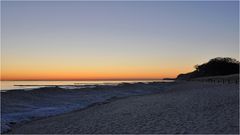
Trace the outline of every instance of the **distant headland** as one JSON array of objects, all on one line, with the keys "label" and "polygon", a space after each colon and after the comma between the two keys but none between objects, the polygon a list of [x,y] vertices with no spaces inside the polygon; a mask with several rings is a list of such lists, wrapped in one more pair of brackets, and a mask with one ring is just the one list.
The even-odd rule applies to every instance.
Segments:
[{"label": "distant headland", "polygon": [[205,77],[216,76],[221,76],[228,75],[239,74],[239,64],[240,64],[238,60],[232,58],[226,57],[218,57],[210,60],[206,63],[204,63],[200,65],[195,65],[195,70],[192,72],[191,72],[184,74],[179,74],[176,79],[177,80],[188,80]]}]

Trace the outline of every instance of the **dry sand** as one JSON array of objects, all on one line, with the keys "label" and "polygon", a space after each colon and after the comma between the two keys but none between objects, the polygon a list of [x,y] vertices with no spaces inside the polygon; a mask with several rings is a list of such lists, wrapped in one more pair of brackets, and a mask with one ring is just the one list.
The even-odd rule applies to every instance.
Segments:
[{"label": "dry sand", "polygon": [[147,134],[154,133],[201,133],[199,134],[208,133],[235,134],[239,133],[239,86],[235,84],[228,84],[223,85],[219,84],[211,84],[195,82],[188,82],[186,83],[180,83],[172,87],[171,89],[159,94],[140,96],[135,96],[116,100],[106,104],[96,105],[83,110],[76,111],[60,115],[42,119],[15,126],[9,133],[19,133],[23,134],[30,133],[35,134],[39,133],[44,134],[64,134],[77,133],[82,134],[87,133],[96,134],[105,133],[103,134],[126,133],[143,133]]}]

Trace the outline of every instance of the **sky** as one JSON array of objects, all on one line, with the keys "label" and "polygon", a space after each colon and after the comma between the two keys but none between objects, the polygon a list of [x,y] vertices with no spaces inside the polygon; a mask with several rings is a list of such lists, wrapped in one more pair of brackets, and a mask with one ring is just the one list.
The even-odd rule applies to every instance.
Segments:
[{"label": "sky", "polygon": [[236,1],[227,2],[221,1],[215,2],[203,1],[195,2],[191,1],[173,2],[156,1],[148,2],[84,2],[76,1],[68,2],[64,1],[52,2],[47,1],[43,2],[1,2],[1,80],[85,80],[98,79],[155,79],[169,77],[175,77],[181,73],[186,73],[194,70],[194,65],[206,62],[211,58],[220,57],[231,57],[239,60],[239,3]]}]

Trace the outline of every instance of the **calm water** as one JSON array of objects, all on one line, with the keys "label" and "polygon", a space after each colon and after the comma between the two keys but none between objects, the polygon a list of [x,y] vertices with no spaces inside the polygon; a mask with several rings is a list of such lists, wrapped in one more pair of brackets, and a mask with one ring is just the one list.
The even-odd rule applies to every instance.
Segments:
[{"label": "calm water", "polygon": [[72,87],[80,87],[86,85],[114,85],[125,82],[127,83],[144,82],[151,82],[155,81],[160,82],[170,82],[166,80],[137,80],[135,81],[1,81],[1,90],[7,90],[24,89],[32,89],[41,87],[52,86],[58,86],[71,88]]}]

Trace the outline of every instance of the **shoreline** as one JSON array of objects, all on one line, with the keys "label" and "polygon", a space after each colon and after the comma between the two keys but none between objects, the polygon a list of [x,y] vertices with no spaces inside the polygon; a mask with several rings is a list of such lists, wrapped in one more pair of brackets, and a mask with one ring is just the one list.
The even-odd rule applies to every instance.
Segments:
[{"label": "shoreline", "polygon": [[[94,127],[91,127],[91,128],[87,130],[82,127],[91,126],[91,124],[89,125],[89,121],[93,120],[97,120],[101,118],[100,114],[95,114],[95,111],[100,113],[108,113],[106,115],[102,115],[107,118],[114,114],[112,114],[104,111],[109,110],[109,108],[115,107],[125,109],[130,105],[127,105],[132,103],[128,101],[136,101],[134,100],[141,101],[136,104],[145,104],[145,102],[149,102],[151,103],[154,98],[162,97],[158,100],[163,102],[161,98],[166,98],[167,102],[172,102],[172,100],[167,98],[171,97],[174,99],[175,98],[180,98],[175,96],[179,95],[183,95],[186,96],[185,94],[190,92],[190,95],[195,93],[192,89],[197,85],[197,86],[201,86],[203,87],[197,88],[200,89],[206,89],[206,91],[211,93],[212,92],[208,90],[208,88],[212,88],[214,92],[218,89],[222,92],[226,92],[225,88],[230,88],[235,90],[230,90],[230,93],[234,91],[238,93],[238,91],[236,91],[236,87],[239,85],[227,85],[229,86],[223,85],[205,84],[202,86],[204,84],[201,83],[192,82],[188,82],[186,83],[180,83],[168,90],[160,92],[161,93],[155,94],[143,95],[137,96],[139,95],[120,98],[114,98],[102,103],[97,103],[86,108],[69,112],[55,116],[51,116],[46,118],[43,118],[25,123],[21,125],[19,125],[13,126],[12,131],[10,131],[4,134],[13,133],[24,133],[22,129],[27,130],[26,133],[56,133],[52,131],[58,130],[60,130],[55,132],[58,133],[119,133],[119,128],[121,129],[118,124],[118,128],[115,128],[115,131],[108,129],[102,129],[93,130]],[[117,117],[119,117],[124,119],[127,121],[125,118],[125,112],[121,112],[120,114],[115,117],[114,116],[112,120],[117,119],[117,123],[126,123]],[[168,131],[162,132],[160,133],[194,133],[194,132],[185,131],[180,132],[180,128],[176,126],[178,130],[172,132]],[[76,119],[76,121],[80,121],[79,122],[80,125],[75,127],[79,130],[74,130],[74,124],[71,125],[71,124],[70,123],[74,122],[72,118]],[[85,120],[79,120],[77,119],[82,117],[85,116],[89,118],[84,125],[82,122]],[[120,132],[121,133],[138,133],[140,132],[135,132],[139,130],[137,130],[130,132],[128,128],[127,132]],[[41,131],[33,130],[41,127],[41,124],[44,128]],[[231,127],[234,129],[232,133],[240,132],[235,127]],[[104,123],[108,125],[111,120],[105,122],[105,119],[102,119],[103,124]],[[217,129],[222,128],[220,127],[224,125],[219,124],[221,125],[216,125],[215,128]],[[45,127],[49,127],[49,123],[52,123],[53,129],[51,128],[47,128]],[[228,119],[224,119],[226,116],[222,115],[220,116],[223,117],[223,122],[225,120],[229,121]],[[145,131],[141,132],[140,133],[156,133],[155,131],[149,132],[143,132]],[[166,103],[159,103],[166,107]],[[204,132],[200,132],[195,129],[196,131],[195,133],[202,133]],[[148,131],[152,128],[156,128],[154,127],[148,127]],[[215,133],[220,133],[222,132],[216,130]],[[70,125],[62,124],[62,123],[66,123],[65,122],[70,124]],[[195,100],[190,97],[186,97],[192,100]],[[210,132],[206,130],[205,132],[209,133],[213,133],[211,132]],[[197,91],[201,94],[200,90],[195,90]],[[222,99],[223,97],[225,102],[225,98],[220,95]],[[146,110],[147,105],[141,109],[145,108]],[[170,106],[174,106],[174,104],[170,104]],[[134,109],[139,109],[132,106],[131,105]],[[57,122],[57,121],[61,122],[58,125]],[[138,123],[134,126],[138,127]],[[170,110],[169,114],[173,113]],[[119,105],[119,103],[123,103],[121,102],[125,103]],[[232,110],[235,112],[234,115],[236,112],[236,110]],[[173,117],[170,117],[170,122],[172,118]],[[188,102],[187,102],[183,104],[188,104]],[[204,106],[206,105],[202,104],[200,105]],[[86,114],[87,111],[90,114]],[[178,118],[180,116],[174,116]],[[212,121],[214,121],[212,117],[211,116]],[[136,118],[140,120],[142,119],[140,118]],[[240,123],[237,123],[238,127]],[[109,130],[111,131],[107,132],[105,132]],[[148,100],[143,100],[143,99],[147,99]],[[222,104],[220,103],[215,103],[218,104]],[[231,116],[228,116],[231,119]],[[81,131],[85,131],[86,132],[81,132]],[[214,95],[212,95],[213,97],[214,99]],[[216,98],[216,100],[220,100],[218,99]],[[160,110],[156,110],[156,112],[158,111]],[[236,117],[235,115],[232,117]],[[155,120],[151,120],[149,121],[153,121]],[[208,125],[209,126],[207,122],[206,125]],[[205,99],[202,101],[204,102]],[[212,104],[211,102],[208,103]],[[149,122],[148,119],[147,122]],[[210,100],[212,99],[207,99]],[[183,101],[178,101],[181,102]],[[135,103],[137,102],[132,102]],[[165,108],[160,108],[163,109]],[[124,110],[127,111],[129,110]],[[190,112],[185,112],[188,113]],[[221,112],[216,112],[219,113]],[[144,114],[147,115],[149,114]],[[181,114],[184,115],[186,114]],[[93,116],[88,116],[91,115]],[[131,126],[133,125],[128,125]],[[160,131],[162,130],[157,130]],[[236,126],[236,122],[235,125]]]},{"label": "shoreline", "polygon": [[12,90],[4,92],[1,92],[2,101],[1,122],[1,132],[4,133],[8,132],[10,129],[16,125],[21,125],[33,120],[40,119],[63,114],[63,113],[67,113],[72,111],[85,109],[92,106],[96,104],[102,104],[108,102],[113,99],[117,99],[137,95],[142,95],[154,93],[157,93],[165,89],[168,85],[173,85],[173,83],[152,82],[148,83],[132,83],[134,84],[127,83],[123,83],[116,86],[106,85],[97,85],[93,88],[71,89],[62,88],[58,87],[47,87],[30,90]]}]

